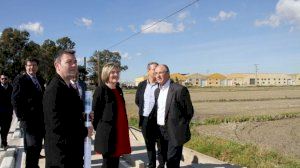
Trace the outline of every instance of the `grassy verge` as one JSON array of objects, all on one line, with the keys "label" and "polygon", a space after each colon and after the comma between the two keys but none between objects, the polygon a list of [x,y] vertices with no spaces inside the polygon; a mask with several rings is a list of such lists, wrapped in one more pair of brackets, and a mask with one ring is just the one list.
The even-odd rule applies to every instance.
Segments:
[{"label": "grassy verge", "polygon": [[185,146],[195,150],[199,152],[216,158],[230,163],[251,168],[267,168],[272,167],[293,168],[300,167],[300,161],[295,159],[282,156],[275,152],[271,151],[267,151],[260,149],[256,146],[249,144],[240,144],[233,141],[221,139],[216,137],[210,136],[201,135],[193,131],[193,135],[192,138]]},{"label": "grassy verge", "polygon": [[[296,168],[300,167],[300,161],[296,159],[287,157],[286,156],[282,156],[276,152],[263,150],[254,145],[250,144],[240,144],[236,142],[219,138],[212,136],[201,135],[194,130],[195,125],[192,125],[192,138],[185,146],[190,148],[201,153],[211,156],[218,159],[229,163],[247,167],[250,168],[268,168],[272,167],[289,168]],[[138,128],[138,119],[133,117],[129,118],[129,125]]]},{"label": "grassy verge", "polygon": [[265,115],[247,116],[238,116],[218,118],[210,118],[206,119],[203,121],[196,121],[192,122],[193,127],[194,126],[201,125],[215,125],[223,123],[238,122],[254,121],[257,122],[271,121],[284,119],[291,118],[295,118],[300,116],[300,112],[296,112],[292,113],[286,113],[275,115]]},{"label": "grassy verge", "polygon": [[128,121],[130,126],[132,126],[138,128],[139,127],[138,124],[138,119],[133,117],[130,117]]}]

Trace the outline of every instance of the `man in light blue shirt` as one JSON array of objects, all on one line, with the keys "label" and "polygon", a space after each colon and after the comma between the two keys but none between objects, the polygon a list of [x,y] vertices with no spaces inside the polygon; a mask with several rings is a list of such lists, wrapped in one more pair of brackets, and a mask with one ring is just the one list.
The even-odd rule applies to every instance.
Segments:
[{"label": "man in light blue shirt", "polygon": [[[137,89],[135,102],[136,104],[139,108],[139,126],[142,130],[143,135],[145,140],[149,162],[147,166],[147,167],[154,168],[156,167],[156,156],[155,143],[157,142],[156,133],[158,133],[158,128],[156,122],[156,117],[154,113],[155,109],[155,97],[154,93],[155,91],[158,87],[154,73],[155,68],[158,64],[155,62],[150,62],[147,67],[147,74],[148,78],[139,84]],[[160,151],[160,147],[158,143],[158,153],[159,163],[161,163],[160,158],[161,158]],[[161,167],[161,165],[158,166]]]}]

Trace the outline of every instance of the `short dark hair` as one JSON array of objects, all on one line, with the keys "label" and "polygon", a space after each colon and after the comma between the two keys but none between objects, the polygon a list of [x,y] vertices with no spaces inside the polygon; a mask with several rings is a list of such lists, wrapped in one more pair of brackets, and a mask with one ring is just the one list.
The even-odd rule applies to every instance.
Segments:
[{"label": "short dark hair", "polygon": [[159,64],[156,62],[150,62],[149,64],[148,62],[147,69],[148,70],[149,70],[151,65],[153,65],[153,64],[157,66]]},{"label": "short dark hair", "polygon": [[58,51],[58,52],[55,58],[55,62],[60,62],[62,54],[63,55],[64,54],[75,55],[76,51],[71,49],[64,49],[66,50],[62,50]]},{"label": "short dark hair", "polygon": [[25,65],[27,65],[27,62],[35,62],[38,66],[39,64],[39,60],[37,58],[31,57],[29,57],[25,59]]}]

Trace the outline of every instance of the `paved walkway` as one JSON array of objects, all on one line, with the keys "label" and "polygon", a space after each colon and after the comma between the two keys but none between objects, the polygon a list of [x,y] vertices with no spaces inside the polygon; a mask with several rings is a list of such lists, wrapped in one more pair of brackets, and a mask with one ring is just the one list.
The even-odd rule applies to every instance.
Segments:
[{"label": "paved walkway", "polygon": [[[145,147],[144,140],[140,131],[134,128],[130,128],[130,139],[132,150],[132,154],[123,156],[120,160],[120,168],[135,167],[139,168],[143,168],[148,161]],[[181,162],[181,167],[186,168],[223,168],[221,167],[228,168],[236,168],[239,166],[234,166],[213,158],[194,151],[185,147],[183,150],[183,158]],[[16,155],[15,154],[14,162],[12,167],[19,168],[25,168],[25,155],[23,147],[23,141],[20,137],[20,131],[18,127],[18,123],[15,118],[14,118],[8,139],[9,139],[10,150],[15,151]],[[100,168],[102,164],[102,159],[101,155],[96,154],[92,149],[92,168]],[[1,149],[0,152],[0,163],[4,160],[9,163],[8,159],[4,159],[5,156],[9,156],[8,152]],[[45,167],[45,159],[40,159],[39,164],[40,167],[43,168]],[[0,166],[0,168],[4,168],[3,163]],[[44,151],[42,151],[41,155],[44,155]]]}]

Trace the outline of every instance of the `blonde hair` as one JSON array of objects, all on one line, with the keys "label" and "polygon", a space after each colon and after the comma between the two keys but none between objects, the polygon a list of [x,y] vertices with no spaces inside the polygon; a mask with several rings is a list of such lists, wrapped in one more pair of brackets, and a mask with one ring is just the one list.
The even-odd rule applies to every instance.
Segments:
[{"label": "blonde hair", "polygon": [[108,82],[109,78],[109,76],[111,72],[113,69],[118,69],[116,70],[120,71],[120,67],[119,64],[115,63],[108,63],[104,65],[102,69],[101,77],[101,81],[104,83]]}]

